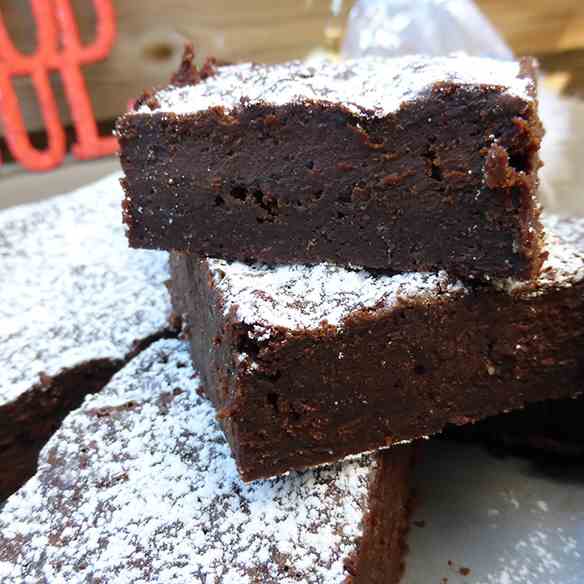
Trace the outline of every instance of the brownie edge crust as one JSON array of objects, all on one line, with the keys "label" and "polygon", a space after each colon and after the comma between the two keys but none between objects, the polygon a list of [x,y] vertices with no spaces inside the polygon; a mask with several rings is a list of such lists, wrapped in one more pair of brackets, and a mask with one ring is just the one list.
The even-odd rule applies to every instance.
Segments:
[{"label": "brownie edge crust", "polygon": [[462,278],[509,277],[528,280],[537,274],[543,261],[541,228],[536,192],[542,129],[538,116],[533,61],[517,63],[466,57],[433,58],[410,57],[395,59],[368,58],[339,64],[308,65],[298,62],[266,66],[245,64],[218,68],[214,74],[194,85],[171,86],[155,93],[117,123],[126,194],[123,213],[131,246],[166,249],[231,260],[253,260],[269,263],[319,263],[325,261],[340,265],[355,265],[395,272],[445,270]]},{"label": "brownie edge crust", "polygon": [[183,254],[171,253],[172,300],[175,311],[182,315],[191,343],[193,359],[200,369],[204,388],[217,409],[244,480],[251,480],[336,460],[350,454],[376,449],[440,432],[448,423],[460,425],[541,400],[575,396],[582,392],[584,337],[584,221],[559,220],[551,216],[546,222],[549,229],[549,257],[541,277],[534,283],[500,282],[495,286],[468,287],[444,273],[384,276],[332,266],[267,266],[198,259]]}]

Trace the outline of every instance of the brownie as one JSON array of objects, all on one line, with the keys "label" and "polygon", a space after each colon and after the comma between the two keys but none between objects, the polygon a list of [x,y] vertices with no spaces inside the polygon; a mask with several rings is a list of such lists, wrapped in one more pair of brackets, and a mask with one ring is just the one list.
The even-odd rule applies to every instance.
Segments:
[{"label": "brownie", "polygon": [[[190,365],[187,344],[165,339],[154,344],[128,363],[100,393],[87,397],[81,408],[69,415],[41,453],[37,474],[18,492],[9,499],[0,515],[0,581],[5,582],[46,582],[129,584],[183,582],[244,584],[341,583],[346,575],[356,584],[395,584],[401,572],[404,521],[407,516],[408,476],[412,461],[412,449],[405,448],[381,455],[364,455],[327,467],[248,485],[242,484],[210,404],[197,394],[198,376]],[[384,568],[374,573],[362,572],[370,563]]]},{"label": "brownie", "polygon": [[261,262],[354,265],[393,272],[446,270],[463,278],[501,277],[532,278],[538,273],[543,257],[539,208],[535,194],[542,130],[538,115],[533,61],[509,62],[464,56],[432,58],[411,56],[391,59],[368,58],[340,63],[259,65],[245,64],[205,69],[187,76],[188,61],[174,84],[139,100],[133,111],[121,117],[117,124],[125,186],[124,217],[131,246],[188,252],[205,257]]},{"label": "brownie", "polygon": [[114,175],[75,192],[41,203],[5,210],[0,215],[0,359],[3,368],[0,378],[0,499],[8,495],[33,474],[39,450],[67,412],[81,403],[85,393],[99,390],[130,357],[154,339],[170,334],[169,318],[170,304],[165,282],[169,276],[167,253],[129,250],[120,220],[121,189],[118,176]]},{"label": "brownie", "polygon": [[243,478],[247,481],[336,460],[342,457],[433,434],[450,424],[460,425],[544,399],[571,397],[583,392],[584,363],[584,220],[563,220],[551,215],[546,220],[549,256],[539,279],[530,283],[507,279],[470,287],[442,272],[383,275],[326,264],[275,266],[200,259],[174,252],[171,257],[173,307],[183,318],[194,361],[200,369],[205,391],[216,407]]}]

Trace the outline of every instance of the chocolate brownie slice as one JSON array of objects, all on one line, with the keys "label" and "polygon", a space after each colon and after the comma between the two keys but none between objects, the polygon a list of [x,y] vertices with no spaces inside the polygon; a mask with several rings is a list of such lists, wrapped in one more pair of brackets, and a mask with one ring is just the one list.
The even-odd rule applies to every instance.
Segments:
[{"label": "chocolate brownie slice", "polygon": [[[399,579],[403,549],[403,532],[407,516],[408,478],[413,450],[406,448],[381,456],[365,455],[332,466],[248,485],[242,483],[209,403],[197,394],[198,377],[191,367],[187,347],[178,340],[159,341],[131,361],[99,394],[88,397],[80,409],[70,414],[42,452],[36,476],[9,500],[0,516],[0,579],[4,582],[106,582],[116,584],[187,582],[243,584],[339,583],[350,574],[356,584],[393,584]],[[363,571],[362,557],[384,569],[372,574]],[[366,545],[366,556],[359,550]]]},{"label": "chocolate brownie slice", "polygon": [[440,58],[408,57],[394,59],[368,58],[340,63],[260,65],[243,64],[204,70],[203,74],[184,74],[170,86],[145,97],[117,123],[126,193],[124,216],[131,246],[182,251],[229,260],[255,260],[271,263],[320,263],[351,264],[394,272],[448,270],[452,275],[529,278],[537,274],[542,262],[542,234],[535,194],[542,128],[538,118],[533,61],[505,62],[464,56]]},{"label": "chocolate brownie slice", "polygon": [[168,277],[168,262],[166,253],[129,250],[120,220],[121,189],[118,176],[114,175],[70,194],[37,204],[10,209],[0,213],[0,359],[3,368],[0,378],[0,499],[8,495],[33,474],[39,450],[67,412],[81,403],[85,393],[98,391],[129,358],[153,339],[169,333],[170,304],[165,284]]},{"label": "chocolate brownie slice", "polygon": [[549,258],[539,279],[534,282],[500,281],[488,286],[467,287],[444,272],[382,275],[325,264],[314,266],[265,266],[215,260],[200,260],[184,254],[171,253],[172,286],[171,295],[176,312],[184,317],[195,363],[200,369],[204,388],[215,405],[245,481],[332,461],[353,454],[440,432],[446,424],[463,424],[547,398],[571,397],[582,392],[584,339],[584,220],[561,220],[549,217]]}]

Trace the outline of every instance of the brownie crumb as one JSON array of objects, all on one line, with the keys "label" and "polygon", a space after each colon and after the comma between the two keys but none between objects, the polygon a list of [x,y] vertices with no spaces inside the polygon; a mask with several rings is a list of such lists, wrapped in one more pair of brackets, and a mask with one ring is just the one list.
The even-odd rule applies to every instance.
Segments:
[{"label": "brownie crumb", "polygon": [[195,51],[192,43],[186,43],[180,65],[177,71],[172,77],[170,83],[174,86],[181,87],[191,85],[195,85],[201,81],[213,76],[216,72],[216,60],[213,58],[207,58],[200,70],[194,65]]},{"label": "brownie crumb", "polygon": [[509,162],[509,156],[505,148],[495,143],[489,149],[485,163],[485,182],[488,187],[492,189],[509,187],[513,184],[512,178],[513,174]]}]

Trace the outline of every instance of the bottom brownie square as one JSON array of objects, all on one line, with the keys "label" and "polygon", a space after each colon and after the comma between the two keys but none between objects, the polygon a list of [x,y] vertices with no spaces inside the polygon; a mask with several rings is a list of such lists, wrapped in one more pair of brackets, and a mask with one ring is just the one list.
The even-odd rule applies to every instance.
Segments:
[{"label": "bottom brownie square", "polygon": [[99,394],[89,397],[80,409],[69,415],[41,454],[37,474],[7,502],[0,516],[0,581],[4,583],[137,584],[151,583],[250,584],[339,584],[345,578],[354,584],[396,584],[401,575],[408,515],[409,477],[414,455],[414,446],[378,455],[364,455],[328,467],[248,485],[242,483],[209,403],[197,396],[198,377],[191,367],[186,343],[171,340],[159,341],[130,361]]},{"label": "bottom brownie square", "polygon": [[549,258],[538,281],[529,283],[505,281],[469,288],[442,272],[380,275],[323,264],[315,266],[268,266],[199,259],[176,253],[171,257],[173,303],[190,337],[194,363],[199,367],[205,391],[216,407],[244,480],[252,480],[322,463],[439,432],[448,424],[462,424],[543,399],[573,396],[582,393],[584,337],[584,220],[562,220],[551,216],[546,219]]}]

